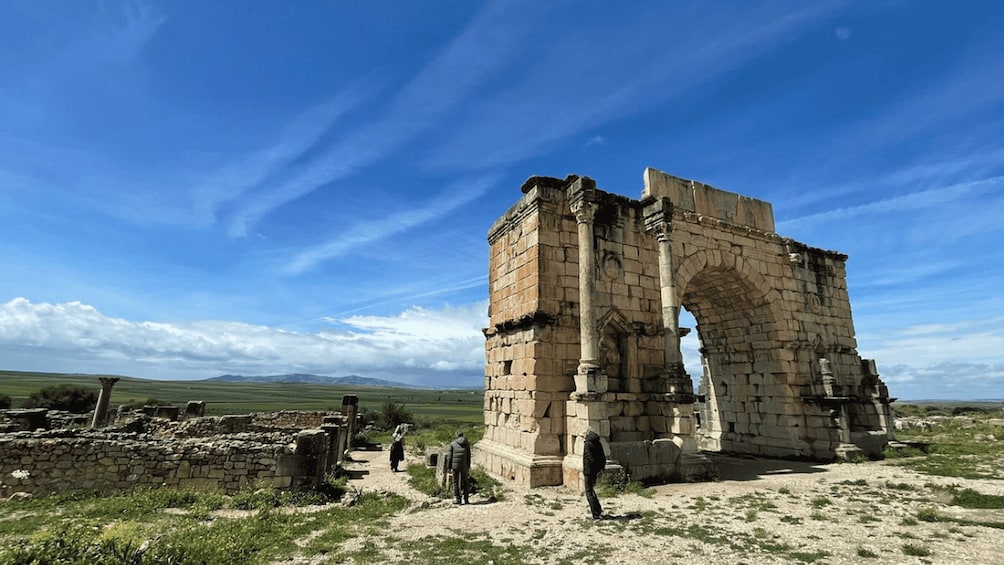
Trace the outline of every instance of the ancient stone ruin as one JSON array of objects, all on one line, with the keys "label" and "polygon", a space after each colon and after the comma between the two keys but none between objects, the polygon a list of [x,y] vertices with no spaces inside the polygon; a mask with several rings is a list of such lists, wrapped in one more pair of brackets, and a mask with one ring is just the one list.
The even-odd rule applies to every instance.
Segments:
[{"label": "ancient stone ruin", "polygon": [[[490,228],[490,327],[486,328],[485,434],[474,450],[474,460],[493,474],[528,486],[559,485],[579,488],[583,434],[588,427],[600,434],[614,468],[622,468],[635,479],[697,480],[711,473],[707,450],[767,456],[831,460],[839,457],[880,456],[893,428],[888,390],[878,376],[874,362],[858,357],[845,276],[846,255],[813,247],[776,235],[771,204],[647,168],[641,201],[602,191],[588,177],[531,177],[522,187],[523,197]],[[690,329],[678,327],[681,308],[686,308],[696,320],[703,367],[698,394],[684,368],[679,341]]]},{"label": "ancient stone ruin", "polygon": [[250,486],[266,485],[281,489],[319,488],[330,475],[338,475],[355,431],[359,397],[345,395],[341,412],[311,411],[283,411],[212,417],[203,416],[204,402],[189,402],[183,415],[179,407],[149,406],[134,410],[119,410],[110,422],[108,400],[115,379],[101,378],[102,390],[89,429],[84,425],[87,418],[52,410],[0,410],[0,499],[16,493],[45,494],[83,489],[108,493],[123,492],[139,487],[161,487],[194,488],[231,494]]}]

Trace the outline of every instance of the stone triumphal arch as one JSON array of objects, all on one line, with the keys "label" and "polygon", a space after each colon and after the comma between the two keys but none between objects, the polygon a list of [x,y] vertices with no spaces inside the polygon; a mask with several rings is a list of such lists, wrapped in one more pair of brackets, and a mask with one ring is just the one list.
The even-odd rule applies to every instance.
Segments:
[{"label": "stone triumphal arch", "polygon": [[[711,471],[705,450],[826,460],[857,455],[878,456],[891,437],[890,397],[872,362],[858,357],[845,276],[846,255],[813,247],[776,235],[771,204],[647,168],[641,201],[602,191],[588,177],[532,177],[522,186],[523,197],[490,228],[490,327],[486,328],[485,434],[474,450],[475,461],[496,475],[530,486],[562,485],[579,488],[583,434],[589,427],[600,434],[610,458],[637,479],[697,479]],[[695,317],[704,366],[697,395],[684,366],[679,341],[690,329],[678,327],[681,307]]]}]

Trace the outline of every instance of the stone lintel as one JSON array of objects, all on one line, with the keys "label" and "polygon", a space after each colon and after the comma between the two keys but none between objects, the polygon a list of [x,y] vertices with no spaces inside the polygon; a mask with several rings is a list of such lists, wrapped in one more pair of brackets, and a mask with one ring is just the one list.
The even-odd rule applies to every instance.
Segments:
[{"label": "stone lintel", "polygon": [[669,198],[678,209],[721,220],[728,224],[752,228],[762,232],[771,233],[775,232],[775,226],[772,205],[768,202],[719,189],[706,184],[673,176],[653,168],[647,168],[644,173],[644,184],[643,199],[665,197]]}]

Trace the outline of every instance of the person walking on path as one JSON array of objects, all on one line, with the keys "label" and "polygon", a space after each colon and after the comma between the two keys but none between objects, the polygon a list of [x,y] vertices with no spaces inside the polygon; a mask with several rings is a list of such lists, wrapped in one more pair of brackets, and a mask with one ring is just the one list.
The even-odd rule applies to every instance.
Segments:
[{"label": "person walking on path", "polygon": [[391,437],[392,441],[390,451],[390,465],[392,472],[398,472],[399,463],[405,458],[403,438],[406,432],[406,426],[400,423],[395,429]]},{"label": "person walking on path", "polygon": [[446,466],[451,470],[454,495],[455,499],[454,504],[469,504],[469,474],[471,462],[470,446],[462,431],[456,431],[456,438],[449,446],[446,453]]},{"label": "person walking on path", "polygon": [[606,456],[599,435],[590,428],[585,435],[583,457],[583,471],[585,494],[593,519],[603,519],[602,507],[595,492],[595,486],[598,475],[606,466]]}]

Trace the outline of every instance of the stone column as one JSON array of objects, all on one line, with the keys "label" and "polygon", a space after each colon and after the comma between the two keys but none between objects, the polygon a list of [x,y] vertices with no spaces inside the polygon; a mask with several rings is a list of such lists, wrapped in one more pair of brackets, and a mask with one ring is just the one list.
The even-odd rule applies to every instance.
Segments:
[{"label": "stone column", "polygon": [[346,457],[352,446],[352,440],[356,432],[356,428],[358,415],[358,395],[344,395],[342,403],[342,414],[346,420],[346,430],[343,430],[347,437],[345,442],[344,451],[338,456]]},{"label": "stone column", "polygon": [[107,418],[107,414],[110,402],[111,392],[113,385],[121,379],[115,377],[100,377],[99,380],[102,387],[98,397],[91,425],[91,428],[97,428],[103,426]]},{"label": "stone column", "polygon": [[672,372],[683,363],[680,348],[679,315],[680,307],[677,298],[671,238],[672,224],[672,202],[667,198],[661,198],[645,205],[643,211],[646,231],[653,233],[658,243],[658,252],[663,325],[665,336],[665,367]]},{"label": "stone column", "polygon": [[662,306],[662,321],[665,339],[665,371],[671,393],[678,396],[677,400],[686,403],[693,403],[693,384],[685,371],[681,349],[681,331],[679,327],[679,315],[681,307],[677,294],[671,235],[673,204],[667,197],[647,201],[643,209],[645,229],[656,237],[658,245],[658,255],[660,279],[660,291]]},{"label": "stone column", "polygon": [[580,358],[575,379],[577,393],[602,393],[607,391],[606,377],[599,366],[599,340],[596,315],[593,305],[596,266],[595,257],[593,223],[597,207],[595,199],[595,181],[586,177],[581,177],[573,182],[566,190],[571,210],[575,214],[577,225],[579,265]]}]

